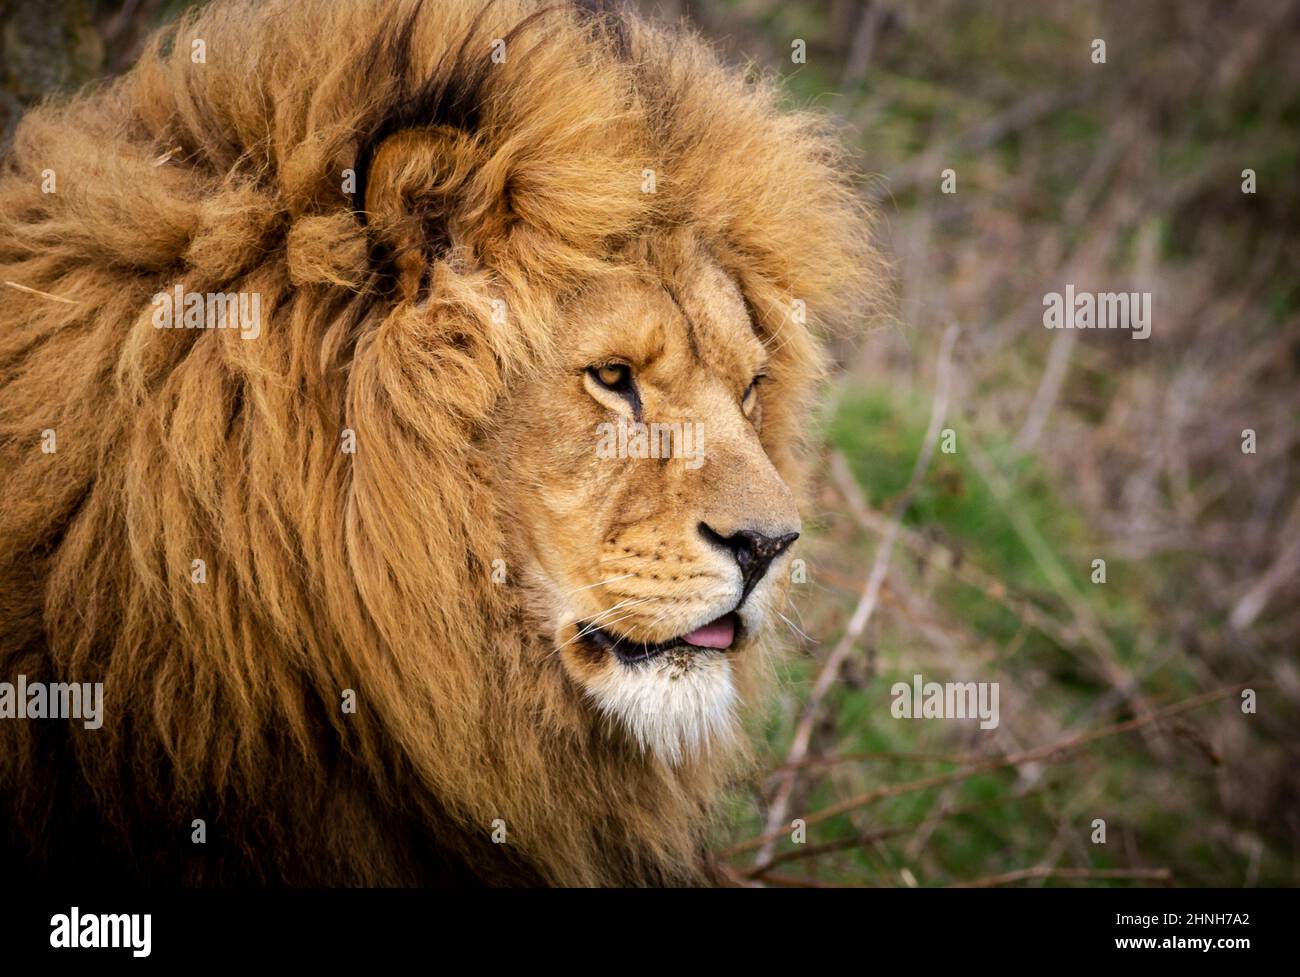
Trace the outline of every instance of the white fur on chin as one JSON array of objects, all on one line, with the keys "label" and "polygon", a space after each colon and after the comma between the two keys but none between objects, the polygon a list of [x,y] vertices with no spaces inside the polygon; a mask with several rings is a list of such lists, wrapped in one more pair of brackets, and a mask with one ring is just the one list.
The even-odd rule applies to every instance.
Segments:
[{"label": "white fur on chin", "polygon": [[641,664],[628,665],[615,661],[585,682],[586,691],[600,710],[628,730],[643,750],[649,750],[673,766],[698,758],[703,752],[732,743],[738,735],[738,697],[726,653],[714,651],[673,651]]}]

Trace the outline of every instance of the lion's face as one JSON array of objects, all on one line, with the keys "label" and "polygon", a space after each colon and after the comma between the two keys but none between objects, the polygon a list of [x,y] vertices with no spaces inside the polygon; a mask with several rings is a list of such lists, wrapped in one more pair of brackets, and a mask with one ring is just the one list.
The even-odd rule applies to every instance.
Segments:
[{"label": "lion's face", "polygon": [[525,533],[526,576],[564,667],[597,709],[623,723],[642,746],[675,763],[732,736],[737,695],[734,671],[775,618],[800,522],[793,496],[760,442],[765,401],[782,394],[768,375],[768,355],[737,284],[701,249],[692,247],[665,269],[663,261],[646,263],[624,280],[589,289],[567,309],[565,341],[556,365],[513,398],[511,457],[501,462],[517,476],[513,501]]}]

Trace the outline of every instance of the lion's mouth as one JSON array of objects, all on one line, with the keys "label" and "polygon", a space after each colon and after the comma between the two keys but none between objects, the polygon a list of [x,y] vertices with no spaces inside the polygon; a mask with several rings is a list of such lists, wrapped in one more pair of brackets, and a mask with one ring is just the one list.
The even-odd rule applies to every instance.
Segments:
[{"label": "lion's mouth", "polygon": [[624,664],[644,663],[674,649],[727,651],[735,644],[741,629],[740,621],[734,612],[730,612],[694,630],[660,643],[648,643],[638,642],[604,629],[587,625],[579,625],[579,632],[588,643],[597,648],[611,652]]}]

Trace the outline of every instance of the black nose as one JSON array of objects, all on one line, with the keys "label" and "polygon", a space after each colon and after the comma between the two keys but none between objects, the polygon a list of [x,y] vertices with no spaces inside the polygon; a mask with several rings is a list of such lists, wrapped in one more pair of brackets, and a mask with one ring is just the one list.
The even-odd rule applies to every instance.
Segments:
[{"label": "black nose", "polygon": [[743,587],[741,601],[745,599],[753,588],[762,578],[773,561],[789,547],[800,535],[797,531],[774,537],[752,530],[741,530],[724,537],[703,522],[698,527],[706,540],[731,552],[741,570]]}]

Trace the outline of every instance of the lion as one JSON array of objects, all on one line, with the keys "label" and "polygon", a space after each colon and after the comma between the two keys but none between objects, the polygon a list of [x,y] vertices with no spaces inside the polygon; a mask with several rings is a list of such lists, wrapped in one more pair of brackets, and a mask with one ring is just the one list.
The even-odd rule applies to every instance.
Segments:
[{"label": "lion", "polygon": [[0,680],[102,686],[102,725],[0,712],[0,816],[10,836],[5,876],[194,885],[706,885],[722,877],[710,859],[720,798],[752,764],[747,722],[768,688],[805,493],[809,415],[826,368],[826,335],[861,318],[880,280],[870,221],[838,134],[820,113],[786,107],[773,83],[727,66],[687,28],[663,28],[625,10],[567,2],[216,2],[160,31],[124,77],[33,109],[19,125],[0,177],[0,502]]}]

